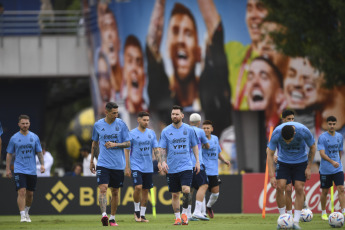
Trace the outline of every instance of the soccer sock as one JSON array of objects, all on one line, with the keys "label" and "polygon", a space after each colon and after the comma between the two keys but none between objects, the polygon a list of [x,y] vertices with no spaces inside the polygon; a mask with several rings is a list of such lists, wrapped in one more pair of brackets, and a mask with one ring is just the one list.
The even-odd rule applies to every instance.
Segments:
[{"label": "soccer sock", "polygon": [[110,220],[115,220],[115,215],[110,215],[109,221]]},{"label": "soccer sock", "polygon": [[301,214],[301,210],[294,210],[294,222],[299,222]]},{"label": "soccer sock", "polygon": [[135,211],[140,211],[140,203],[138,202],[139,203],[134,202],[134,205]]},{"label": "soccer sock", "polygon": [[141,206],[140,215],[141,216],[145,216],[146,208],[146,207]]},{"label": "soccer sock", "polygon": [[175,214],[175,218],[178,219],[180,219],[180,212],[176,213],[173,214]]},{"label": "soccer sock", "polygon": [[29,213],[30,207],[26,206],[25,209],[25,214],[27,215]]},{"label": "soccer sock", "polygon": [[285,205],[283,208],[278,208],[280,215],[285,214],[286,209]]},{"label": "soccer sock", "polygon": [[201,213],[201,210],[202,202],[198,201],[196,201],[196,205],[195,208],[194,213],[198,213],[197,214]]},{"label": "soccer sock", "polygon": [[204,215],[206,215],[206,201],[205,197],[204,197],[201,208],[201,213]]},{"label": "soccer sock", "polygon": [[[182,214],[184,214],[188,215],[188,208],[186,209],[187,208],[182,208]],[[188,217],[188,216],[187,215],[187,217]]]},{"label": "soccer sock", "polygon": [[286,213],[292,215],[292,210],[287,210]]},{"label": "soccer sock", "polygon": [[322,215],[327,214],[326,210],[322,210]]},{"label": "soccer sock", "polygon": [[20,211],[20,213],[21,217],[25,217],[25,211]]},{"label": "soccer sock", "polygon": [[207,204],[207,207],[212,207],[213,205],[217,200],[219,196],[219,193],[211,193],[209,200]]},{"label": "soccer sock", "polygon": [[107,214],[108,213],[104,212],[102,213],[102,217],[107,216]]},{"label": "soccer sock", "polygon": [[192,217],[191,211],[192,207],[192,205],[188,205],[187,217],[190,218]]}]

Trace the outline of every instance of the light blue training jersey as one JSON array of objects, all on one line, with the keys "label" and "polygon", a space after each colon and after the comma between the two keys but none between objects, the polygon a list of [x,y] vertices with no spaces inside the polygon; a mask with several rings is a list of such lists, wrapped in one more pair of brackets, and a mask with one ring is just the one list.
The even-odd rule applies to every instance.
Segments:
[{"label": "light blue training jersey", "polygon": [[331,159],[339,163],[339,167],[335,168],[331,163],[325,160],[321,157],[320,168],[319,170],[321,175],[322,174],[326,175],[338,173],[343,171],[343,167],[340,159],[339,152],[343,150],[343,138],[341,134],[337,132],[336,131],[334,136],[331,135],[327,132],[323,132],[318,139],[317,150],[324,150],[326,155]]},{"label": "light blue training jersey", "polygon": [[157,139],[154,131],[150,129],[146,128],[144,132],[142,132],[137,128],[130,131],[131,144],[130,148],[130,166],[131,170],[137,170],[143,173],[153,173],[153,169],[152,154],[153,149],[158,147]]},{"label": "light blue training jersey", "polygon": [[218,176],[219,172],[218,171],[218,157],[221,150],[219,143],[218,137],[214,135],[211,135],[211,138],[208,143],[209,143],[210,147],[209,149],[203,149],[203,159],[206,170],[207,177],[208,176]]},{"label": "light blue training jersey", "polygon": [[[315,143],[315,139],[309,129],[304,125],[297,122],[287,122],[280,125],[275,128],[272,134],[271,140],[268,144],[268,148],[274,152],[279,144],[278,161],[285,163],[294,164],[305,162],[308,160],[308,152],[306,146],[311,147]],[[292,141],[288,145],[284,140],[281,134],[282,128],[287,125],[291,125],[295,127],[295,134]]]},{"label": "light blue training jersey", "polygon": [[12,136],[9,142],[7,149],[7,153],[11,154],[15,154],[14,169],[14,173],[20,173],[30,175],[36,175],[36,160],[35,156],[37,152],[42,152],[42,148],[39,139],[37,135],[29,131],[27,135],[23,135],[22,133],[18,132]]},{"label": "light blue training jersey", "polygon": [[177,129],[171,124],[162,130],[159,142],[159,147],[166,149],[167,153],[167,163],[169,168],[168,172],[169,174],[181,172],[187,170],[192,170],[193,168],[192,161],[190,155],[190,149],[198,144],[197,136],[193,128],[183,122],[182,125]]},{"label": "light blue training jersey", "polygon": [[[203,150],[202,148],[202,144],[207,144],[208,142],[206,135],[203,129],[199,128],[195,126],[191,126],[194,130],[197,136],[198,142],[199,158],[200,166],[204,164],[203,160],[203,156],[202,154]],[[193,167],[195,166],[196,162],[196,161],[192,147],[190,150],[192,162]]]},{"label": "light blue training jersey", "polygon": [[105,167],[105,168],[117,170],[125,170],[125,160],[124,149],[122,148],[115,147],[107,149],[104,144],[109,141],[117,143],[121,143],[125,142],[130,141],[129,132],[127,126],[121,119],[117,118],[115,120],[112,124],[108,124],[104,118],[99,120],[94,124],[92,138],[93,141],[99,141],[99,154],[97,164],[97,166]]}]

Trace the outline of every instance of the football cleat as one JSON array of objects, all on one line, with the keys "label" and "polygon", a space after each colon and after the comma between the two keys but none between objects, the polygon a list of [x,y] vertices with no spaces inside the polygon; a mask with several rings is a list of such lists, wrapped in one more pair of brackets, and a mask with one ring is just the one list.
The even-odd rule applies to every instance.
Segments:
[{"label": "football cleat", "polygon": [[179,218],[175,219],[174,225],[181,225],[182,223],[181,224],[181,220],[182,219]]},{"label": "football cleat", "polygon": [[110,220],[109,221],[109,225],[112,226],[118,226],[118,225],[114,219]]},{"label": "football cleat", "polygon": [[182,221],[182,225],[188,225],[188,219],[186,214],[182,214],[181,217]]},{"label": "football cleat", "polygon": [[146,219],[145,216],[141,216],[141,222],[148,222],[150,221]]},{"label": "football cleat", "polygon": [[214,218],[214,213],[211,207],[206,207],[208,215],[210,218]]},{"label": "football cleat", "polygon": [[327,214],[323,214],[321,217],[322,220],[324,220],[328,221],[328,217]]},{"label": "football cleat", "polygon": [[107,216],[103,216],[101,220],[103,226],[108,226],[108,217]]}]

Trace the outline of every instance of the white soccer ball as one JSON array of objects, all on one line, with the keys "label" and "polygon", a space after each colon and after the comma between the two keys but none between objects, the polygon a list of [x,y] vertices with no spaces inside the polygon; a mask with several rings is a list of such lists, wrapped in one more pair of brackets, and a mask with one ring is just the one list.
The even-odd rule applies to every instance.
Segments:
[{"label": "white soccer ball", "polygon": [[310,222],[313,218],[313,214],[311,210],[309,209],[302,209],[301,213],[300,220],[304,222]]},{"label": "white soccer ball", "polygon": [[285,213],[285,214],[280,215],[277,221],[278,227],[280,229],[291,229],[293,226],[293,217],[289,214]]},{"label": "white soccer ball", "polygon": [[328,220],[330,226],[334,228],[341,228],[344,224],[344,215],[342,213],[338,212],[334,212],[330,214]]}]

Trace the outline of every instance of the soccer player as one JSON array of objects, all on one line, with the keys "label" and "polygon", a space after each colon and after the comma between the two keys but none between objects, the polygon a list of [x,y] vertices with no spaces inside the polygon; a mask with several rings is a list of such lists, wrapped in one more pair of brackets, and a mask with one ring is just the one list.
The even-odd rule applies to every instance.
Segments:
[{"label": "soccer player", "polygon": [[2,126],[0,121],[0,166],[2,161],[1,155],[2,147],[2,141],[1,136],[3,133],[3,131]]},{"label": "soccer player", "polygon": [[40,170],[41,174],[45,172],[44,161],[41,144],[38,136],[29,130],[30,124],[30,120],[29,116],[25,115],[20,115],[18,124],[20,131],[13,135],[10,140],[7,148],[6,167],[6,176],[10,178],[12,177],[10,166],[12,158],[12,154],[16,155],[14,163],[14,175],[16,190],[18,193],[17,202],[21,217],[20,222],[31,222],[29,214],[29,210],[32,204],[33,200],[33,194],[36,188],[37,177],[36,170],[36,163],[35,154],[37,154],[41,165]]},{"label": "soccer player", "polygon": [[[129,131],[126,124],[122,120],[118,118],[118,105],[113,102],[108,102],[105,107],[105,118],[99,120],[94,124],[92,136],[92,143],[90,167],[91,172],[95,173],[97,169],[97,184],[100,190],[99,199],[99,203],[102,214],[102,218],[101,221],[104,226],[108,226],[108,217],[106,212],[107,200],[106,194],[109,186],[112,192],[111,207],[111,214],[109,220],[109,226],[118,226],[115,220],[115,215],[117,210],[119,194],[119,188],[123,186],[125,163],[125,155],[123,149],[130,146],[130,142]],[[93,160],[95,155],[98,156],[97,168],[95,166]]]},{"label": "soccer player", "polygon": [[[189,199],[191,199],[190,194],[190,187],[192,183],[193,173],[193,167],[190,155],[190,149],[192,148],[196,159],[195,170],[197,175],[200,171],[200,167],[197,136],[193,128],[181,121],[184,117],[182,106],[173,106],[171,114],[172,124],[163,129],[159,143],[160,151],[158,158],[158,160],[161,164],[162,169],[166,174],[169,190],[172,194],[172,205],[175,216],[176,217],[174,225],[188,225],[188,220],[187,215]],[[180,215],[180,195],[181,189],[183,194],[182,201],[183,199],[183,208],[182,215]]]},{"label": "soccer player", "polygon": [[[194,130],[197,136],[198,140],[198,146],[200,166],[200,171],[197,175],[195,170],[193,170],[193,174],[192,185],[190,196],[193,196],[194,189],[198,190],[197,191],[196,198],[196,202],[194,211],[193,216],[191,215],[192,197],[188,206],[188,212],[187,216],[189,220],[210,220],[202,214],[202,206],[206,205],[203,203],[206,192],[208,188],[208,180],[203,162],[202,154],[203,152],[202,148],[209,149],[209,144],[205,134],[204,129],[198,128],[200,124],[201,120],[201,116],[197,113],[192,113],[189,119],[190,125]],[[192,165],[195,165],[196,161],[191,148]]]},{"label": "soccer player", "polygon": [[[300,229],[299,225],[299,221],[303,204],[303,194],[305,181],[310,179],[311,171],[310,169],[313,162],[316,149],[314,137],[307,127],[297,122],[286,122],[276,127],[268,144],[267,151],[268,158],[267,158],[269,170],[270,181],[273,188],[276,188],[276,197],[279,213],[284,214],[286,210],[285,205],[285,198],[284,193],[287,180],[291,180],[294,184],[296,195],[294,217],[294,229]],[[274,152],[279,145],[278,161],[276,173],[275,175],[274,158]],[[308,153],[306,148],[306,144],[310,148]]]},{"label": "soccer player", "polygon": [[230,162],[224,159],[222,155],[220,154],[221,150],[219,143],[218,137],[211,134],[213,131],[213,124],[210,120],[205,120],[202,126],[208,140],[210,146],[209,149],[203,149],[203,159],[206,169],[206,173],[208,178],[209,184],[208,188],[211,193],[209,200],[206,206],[207,212],[210,218],[214,218],[214,213],[212,207],[217,200],[219,196],[219,185],[221,184],[221,180],[218,177],[218,159],[229,167],[230,167]]},{"label": "soccer player", "polygon": [[153,186],[152,177],[153,171],[152,152],[154,151],[156,157],[158,154],[158,144],[156,136],[154,131],[148,128],[147,128],[150,120],[149,113],[143,111],[138,113],[138,127],[130,131],[131,144],[129,148],[125,149],[126,159],[126,165],[125,172],[126,176],[132,176],[135,189],[133,196],[135,213],[134,214],[136,222],[150,222],[145,217],[146,208],[148,199],[148,195],[149,191]]},{"label": "soccer player", "polygon": [[341,152],[343,149],[343,138],[341,134],[335,131],[335,128],[337,121],[336,117],[332,116],[328,116],[327,121],[328,131],[321,134],[318,140],[317,149],[319,150],[321,158],[320,167],[319,174],[320,172],[320,177],[321,189],[322,189],[320,201],[321,201],[322,215],[322,220],[328,220],[326,209],[326,204],[327,196],[329,189],[334,183],[337,187],[340,205],[342,209],[342,213],[345,214],[345,205],[344,182],[344,176],[343,167],[340,159],[341,157]]}]

